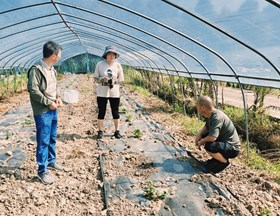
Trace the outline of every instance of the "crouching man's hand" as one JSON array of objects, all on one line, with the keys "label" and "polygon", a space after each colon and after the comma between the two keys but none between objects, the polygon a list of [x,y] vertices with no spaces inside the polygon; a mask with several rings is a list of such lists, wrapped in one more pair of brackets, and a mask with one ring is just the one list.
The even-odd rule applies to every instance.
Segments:
[{"label": "crouching man's hand", "polygon": [[197,142],[197,146],[201,151],[202,149],[202,148],[205,144],[204,140],[202,139],[201,139]]}]

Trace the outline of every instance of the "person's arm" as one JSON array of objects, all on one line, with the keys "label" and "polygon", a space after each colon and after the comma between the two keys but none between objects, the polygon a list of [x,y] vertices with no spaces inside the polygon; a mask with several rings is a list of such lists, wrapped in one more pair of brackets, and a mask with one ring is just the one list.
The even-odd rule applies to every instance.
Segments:
[{"label": "person's arm", "polygon": [[100,63],[97,63],[94,74],[94,78],[95,82],[100,84],[103,83],[107,83],[108,81],[108,77],[101,77],[100,74]]},{"label": "person's arm", "polygon": [[123,69],[121,65],[119,63],[118,68],[118,74],[117,78],[114,82],[114,84],[120,84],[124,82],[124,78]]},{"label": "person's arm", "polygon": [[197,145],[200,149],[202,145],[203,147],[205,144],[205,143],[209,142],[213,142],[218,138],[211,136],[206,136],[206,137],[199,140]]},{"label": "person's arm", "polygon": [[[204,143],[211,142],[215,142],[218,136],[219,136],[220,130],[222,126],[223,122],[219,119],[217,118],[213,118],[215,119],[211,119],[210,123],[210,127],[208,131],[206,132],[208,132],[207,136],[206,136],[198,141],[197,146],[200,148],[206,144]],[[206,128],[206,125],[205,126]],[[203,136],[203,133],[202,134]]]},{"label": "person's arm", "polygon": [[[63,105],[63,101],[62,103],[61,97],[58,90],[58,85],[57,83],[56,90],[56,97],[55,104],[58,106],[56,108],[62,107]],[[57,79],[57,72],[55,69],[55,75]],[[48,108],[53,109],[51,107]]]},{"label": "person's arm", "polygon": [[218,138],[211,136],[207,135],[206,137],[203,137],[203,135],[206,135],[209,131],[205,125],[199,132],[196,137],[195,142],[196,146],[200,149],[202,148],[200,147],[205,145],[205,143],[209,142],[213,142]]},{"label": "person's arm", "polygon": [[195,141],[195,145],[198,146],[198,142],[202,139],[202,135],[207,133],[208,131],[208,130],[205,125],[198,133],[196,136]]},{"label": "person's arm", "polygon": [[46,97],[40,90],[40,79],[42,79],[42,78],[39,73],[41,72],[36,68],[35,67],[31,69],[28,74],[28,85],[27,85],[30,96],[34,101],[39,102],[39,103],[49,107],[50,109],[55,107],[56,106],[52,107],[52,105],[56,104],[51,100]]}]

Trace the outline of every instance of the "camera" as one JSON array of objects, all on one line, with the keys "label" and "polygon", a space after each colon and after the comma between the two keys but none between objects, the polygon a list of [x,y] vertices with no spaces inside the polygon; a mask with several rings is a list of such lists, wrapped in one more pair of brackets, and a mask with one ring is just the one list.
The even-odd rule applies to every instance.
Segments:
[{"label": "camera", "polygon": [[111,69],[108,69],[107,72],[109,80],[108,81],[109,87],[110,89],[113,88],[113,75]]}]

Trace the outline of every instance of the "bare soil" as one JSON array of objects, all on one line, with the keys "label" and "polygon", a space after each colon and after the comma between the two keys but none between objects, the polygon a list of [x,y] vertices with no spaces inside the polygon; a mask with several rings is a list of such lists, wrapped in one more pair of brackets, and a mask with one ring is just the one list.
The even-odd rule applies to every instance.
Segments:
[{"label": "bare soil", "polygon": [[[121,175],[136,178],[138,183],[137,187],[145,187],[148,176],[156,170],[153,166],[147,166],[144,170],[143,166],[151,163],[150,159],[137,152],[117,152],[102,148],[96,139],[97,125],[96,99],[92,76],[80,75],[78,76],[67,76],[60,82],[61,88],[71,88],[79,90],[80,96],[78,104],[68,104],[59,109],[59,122],[57,146],[57,161],[65,167],[64,172],[52,171],[56,181],[51,185],[43,185],[36,177],[37,164],[35,159],[36,141],[31,141],[35,134],[35,128],[34,124],[27,126],[33,128],[33,134],[25,134],[31,142],[21,142],[16,134],[5,141],[0,139],[1,150],[9,145],[16,146],[19,142],[23,150],[28,154],[19,170],[7,169],[0,167],[0,215],[140,215],[159,215],[160,206],[164,204],[164,200],[153,200],[144,205],[135,202],[121,196],[117,196],[108,203],[105,198],[103,179],[112,180]],[[191,181],[198,184],[205,183],[212,184],[222,189],[226,189],[225,192],[217,190],[210,196],[205,199],[204,215],[215,215],[218,208],[226,215],[280,215],[280,186],[274,182],[275,177],[266,173],[248,169],[239,159],[234,159],[230,168],[216,175],[207,174],[199,172],[191,177]],[[156,97],[144,97],[134,92],[130,91],[128,87],[124,87],[125,91],[140,104],[149,113],[147,117],[164,125],[163,133],[170,133],[176,141],[188,149],[193,149],[194,155],[200,160],[208,159],[204,151],[195,150],[193,142],[194,137],[186,135],[180,124],[176,120],[177,114],[171,114],[167,112],[170,107],[162,101]],[[28,94],[25,92],[0,102],[0,120],[5,118],[4,113],[19,108],[28,101]],[[125,159],[122,166],[116,166],[116,161],[121,157]],[[101,169],[101,158],[105,159],[106,170]],[[109,142],[112,138],[108,136],[103,139],[103,143]],[[124,140],[129,138],[131,131],[124,134]],[[113,130],[113,126],[105,131],[110,134]],[[27,112],[26,117],[33,117]],[[127,120],[122,118],[121,124]],[[174,145],[174,143],[167,143],[167,145]]]}]

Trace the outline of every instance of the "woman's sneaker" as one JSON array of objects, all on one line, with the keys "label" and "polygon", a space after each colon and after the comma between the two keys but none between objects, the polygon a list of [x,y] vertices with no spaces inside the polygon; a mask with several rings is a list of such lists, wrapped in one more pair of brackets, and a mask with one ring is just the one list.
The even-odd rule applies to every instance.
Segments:
[{"label": "woman's sneaker", "polygon": [[98,131],[97,139],[101,139],[104,135],[103,131],[99,130],[101,131]]},{"label": "woman's sneaker", "polygon": [[122,137],[118,129],[117,132],[116,130],[114,134],[115,138],[120,139]]}]

